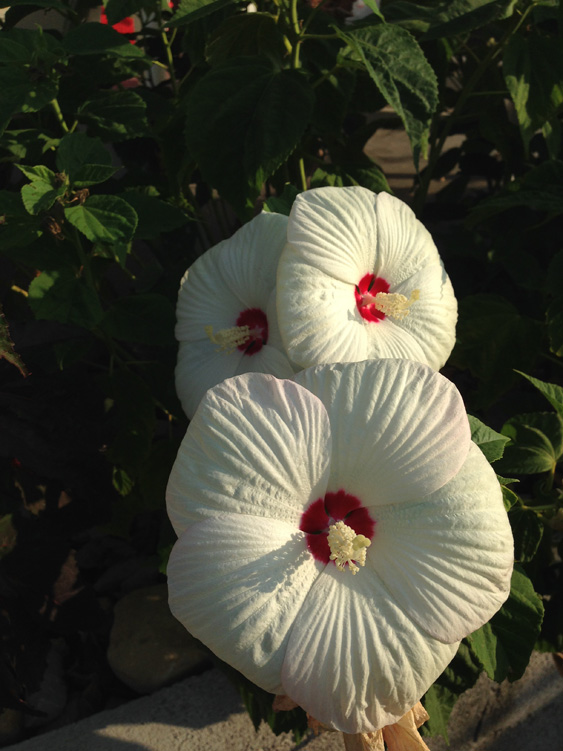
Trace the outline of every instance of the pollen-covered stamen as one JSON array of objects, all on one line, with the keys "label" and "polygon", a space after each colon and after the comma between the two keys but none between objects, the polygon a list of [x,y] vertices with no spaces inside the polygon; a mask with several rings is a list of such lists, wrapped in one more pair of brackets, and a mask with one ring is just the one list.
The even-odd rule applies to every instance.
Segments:
[{"label": "pollen-covered stamen", "polygon": [[372,300],[376,309],[387,315],[402,321],[409,313],[411,304],[419,299],[420,294],[418,288],[411,293],[410,298],[398,293],[394,293],[378,292]]},{"label": "pollen-covered stamen", "polygon": [[344,571],[346,564],[354,576],[359,570],[359,566],[365,566],[367,549],[371,544],[371,540],[361,534],[356,534],[356,532],[342,521],[338,521],[330,526],[328,534],[328,543],[331,551],[330,560],[333,560],[340,571]]},{"label": "pollen-covered stamen", "polygon": [[248,342],[252,336],[249,326],[237,326],[226,329],[222,329],[214,333],[212,325],[204,326],[205,333],[214,344],[218,345],[217,352],[224,352],[230,355],[234,350]]}]

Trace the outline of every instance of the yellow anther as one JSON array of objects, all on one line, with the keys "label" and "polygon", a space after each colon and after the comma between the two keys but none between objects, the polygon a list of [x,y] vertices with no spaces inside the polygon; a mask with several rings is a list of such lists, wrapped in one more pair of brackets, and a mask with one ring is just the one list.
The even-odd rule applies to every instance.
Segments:
[{"label": "yellow anther", "polygon": [[251,338],[250,330],[249,326],[238,326],[227,329],[222,329],[214,333],[212,325],[204,326],[205,333],[213,343],[218,345],[217,352],[224,352],[230,355],[235,349],[244,344]]},{"label": "yellow anther", "polygon": [[419,299],[420,293],[418,288],[411,293],[410,298],[398,293],[391,293],[379,292],[375,295],[374,302],[376,309],[388,316],[401,320],[409,314],[409,310],[412,303]]},{"label": "yellow anther", "polygon": [[331,552],[330,559],[335,561],[336,566],[340,571],[344,571],[347,564],[349,570],[354,576],[359,570],[359,566],[365,566],[367,549],[371,544],[371,540],[360,534],[356,534],[356,532],[342,521],[338,521],[330,526],[328,534],[328,541]]}]

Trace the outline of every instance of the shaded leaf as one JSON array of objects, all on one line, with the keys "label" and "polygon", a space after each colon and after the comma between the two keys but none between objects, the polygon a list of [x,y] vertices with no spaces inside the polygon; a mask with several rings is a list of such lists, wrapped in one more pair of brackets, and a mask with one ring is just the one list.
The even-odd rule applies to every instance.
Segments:
[{"label": "shaded leaf", "polygon": [[77,188],[82,188],[105,181],[116,172],[117,168],[113,167],[111,155],[99,138],[90,137],[83,133],[69,133],[62,138],[58,146],[56,160],[58,170],[65,173],[68,177],[70,184]]},{"label": "shaded leaf", "polygon": [[531,561],[535,555],[542,538],[544,529],[543,525],[537,514],[532,509],[528,509],[515,505],[510,511],[508,515],[514,537],[515,553],[515,560],[521,563],[525,563]]},{"label": "shaded leaf", "polygon": [[233,4],[234,0],[181,0],[170,23],[170,27],[183,26],[189,24]]},{"label": "shaded leaf", "polygon": [[64,47],[68,53],[81,56],[86,55],[104,54],[117,57],[130,58],[144,58],[148,60],[141,48],[131,44],[129,40],[110,26],[97,22],[88,22],[79,25],[70,30],[63,40]]},{"label": "shaded leaf", "polygon": [[83,122],[88,125],[90,129],[105,140],[118,141],[147,135],[149,128],[146,112],[146,104],[142,97],[133,91],[127,90],[125,91],[105,91],[97,94],[83,103],[78,110],[77,117]]},{"label": "shaded leaf", "polygon": [[552,405],[561,417],[563,417],[563,388],[558,385],[541,381],[520,371],[516,371],[533,384]]},{"label": "shaded leaf", "polygon": [[535,592],[531,581],[519,567],[515,567],[512,578],[511,590],[509,598],[496,615],[486,624],[468,637],[468,641],[490,678],[498,682],[506,678],[513,682],[522,676],[528,664],[533,647],[540,630],[543,617],[543,606],[539,597]]},{"label": "shaded leaf", "polygon": [[186,133],[188,148],[196,159],[207,182],[214,187],[241,213],[251,206],[262,184],[285,160],[295,148],[308,122],[313,102],[313,93],[304,77],[297,71],[289,70],[275,71],[268,61],[257,58],[242,58],[212,69],[194,87],[187,103]]},{"label": "shaded leaf", "polygon": [[31,282],[28,293],[28,301],[37,319],[55,320],[61,323],[71,323],[90,330],[102,320],[103,312],[99,299],[95,291],[83,277],[77,277],[69,268],[60,270],[44,271]]},{"label": "shaded leaf", "polygon": [[338,32],[344,41],[348,43],[361,60],[381,93],[402,119],[411,143],[415,167],[418,168],[419,157],[427,152],[430,122],[438,104],[438,86],[436,76],[418,43],[410,33],[399,26],[388,24],[379,24],[352,33]]},{"label": "shaded leaf", "polygon": [[151,239],[159,237],[163,233],[168,232],[183,226],[188,220],[186,214],[180,209],[157,197],[132,190],[128,190],[120,196],[135,210],[138,217],[138,223],[135,233],[135,237],[141,239]]}]

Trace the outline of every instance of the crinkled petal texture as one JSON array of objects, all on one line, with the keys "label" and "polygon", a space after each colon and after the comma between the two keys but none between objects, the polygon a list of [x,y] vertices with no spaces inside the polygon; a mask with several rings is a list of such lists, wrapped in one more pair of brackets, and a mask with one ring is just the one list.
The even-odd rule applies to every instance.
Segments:
[{"label": "crinkled petal texture", "polygon": [[[281,378],[290,377],[295,372],[284,350],[276,319],[275,290],[277,264],[286,240],[287,216],[264,212],[239,229],[233,236],[210,249],[194,262],[182,280],[176,309],[177,319],[175,334],[180,343],[175,378],[177,392],[187,416],[191,419],[205,391],[225,379],[246,372],[270,373]],[[235,327],[239,316],[244,310],[261,309],[267,316],[269,333],[267,343],[250,356],[235,347],[232,352],[218,350],[218,345],[212,342],[206,332],[205,327],[212,326],[214,332]]]},{"label": "crinkled petal texture", "polygon": [[368,554],[368,565],[393,595],[401,609],[428,634],[443,642],[461,639],[487,622],[502,605],[509,595],[514,556],[512,533],[502,499],[502,493],[495,473],[478,447],[472,443],[467,458],[459,472],[443,487],[414,504],[390,505],[377,508],[377,537]]},{"label": "crinkled petal texture", "polygon": [[458,472],[466,459],[471,441],[469,424],[460,394],[451,382],[425,365],[412,361],[387,359],[350,363],[338,363],[310,368],[297,374],[294,379],[321,399],[328,413],[332,430],[333,444],[328,491],[335,491],[341,488],[357,496],[368,509],[384,504],[399,504],[420,499],[443,486]]},{"label": "crinkled petal texture", "polygon": [[[167,489],[168,512],[179,537],[168,568],[171,609],[183,624],[218,655],[266,690],[287,694],[320,722],[347,733],[370,732],[398,720],[416,703],[454,656],[460,639],[489,619],[507,597],[512,559],[511,537],[496,478],[479,450],[470,442],[469,425],[456,387],[426,365],[403,359],[319,366],[298,374],[293,382],[253,373],[230,379],[210,390],[202,400],[181,447]],[[355,575],[314,559],[299,525],[303,512],[326,493],[340,489],[357,497],[376,523],[365,566]]]},{"label": "crinkled petal texture", "polygon": [[191,526],[181,535],[172,552],[167,569],[170,609],[190,632],[204,643],[220,658],[233,666],[262,688],[273,693],[282,693],[281,672],[290,635],[296,618],[322,566],[311,557],[304,542],[304,535],[291,523],[261,517],[230,514],[212,518]]},{"label": "crinkled petal texture", "polygon": [[[438,370],[446,361],[453,347],[457,317],[457,303],[451,285],[430,235],[407,205],[386,193],[375,194],[359,186],[340,188],[325,187],[308,191],[297,197],[290,215],[287,234],[288,242],[281,256],[278,270],[277,301],[280,330],[290,359],[305,367],[319,363],[357,361],[370,358],[393,357],[418,360]],[[354,288],[367,273],[383,278],[389,285],[389,293],[404,294],[408,299],[415,290],[420,295],[403,319],[387,315],[383,321],[367,321],[360,314],[355,301]]]},{"label": "crinkled petal texture", "polygon": [[226,381],[211,389],[203,398],[180,447],[167,487],[167,511],[176,532],[180,535],[191,522],[228,513],[239,515],[261,516],[293,524],[296,531],[305,506],[325,494],[328,480],[331,449],[331,433],[327,412],[320,400],[310,392],[290,380],[278,380],[271,376],[249,373]]},{"label": "crinkled petal texture", "polygon": [[417,702],[455,655],[460,642],[442,644],[431,637],[408,617],[376,575],[364,576],[364,568],[354,577],[329,564],[315,582],[303,604],[292,630],[282,671],[284,692],[302,706],[318,721],[347,733],[370,732],[397,721]]}]

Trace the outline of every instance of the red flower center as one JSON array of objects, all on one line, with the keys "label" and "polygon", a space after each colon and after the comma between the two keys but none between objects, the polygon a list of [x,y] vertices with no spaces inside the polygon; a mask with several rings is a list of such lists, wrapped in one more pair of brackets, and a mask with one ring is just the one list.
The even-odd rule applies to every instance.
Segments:
[{"label": "red flower center", "polygon": [[331,552],[328,541],[328,534],[330,526],[339,521],[343,521],[357,534],[361,534],[371,540],[374,534],[376,522],[372,519],[368,511],[357,497],[347,493],[342,489],[335,492],[327,493],[324,498],[320,498],[312,503],[302,515],[299,529],[305,533],[308,547],[314,558],[326,564],[330,561]]},{"label": "red flower center", "polygon": [[267,343],[268,335],[268,323],[266,314],[260,308],[250,308],[241,312],[236,321],[236,327],[248,326],[250,338],[246,340],[243,344],[239,345],[238,349],[248,356],[253,355],[260,351],[263,345]]},{"label": "red flower center", "polygon": [[360,314],[366,321],[375,322],[385,319],[386,315],[375,307],[374,298],[378,292],[388,293],[390,287],[389,283],[382,277],[376,277],[374,274],[366,273],[355,287],[355,298],[357,307]]}]

